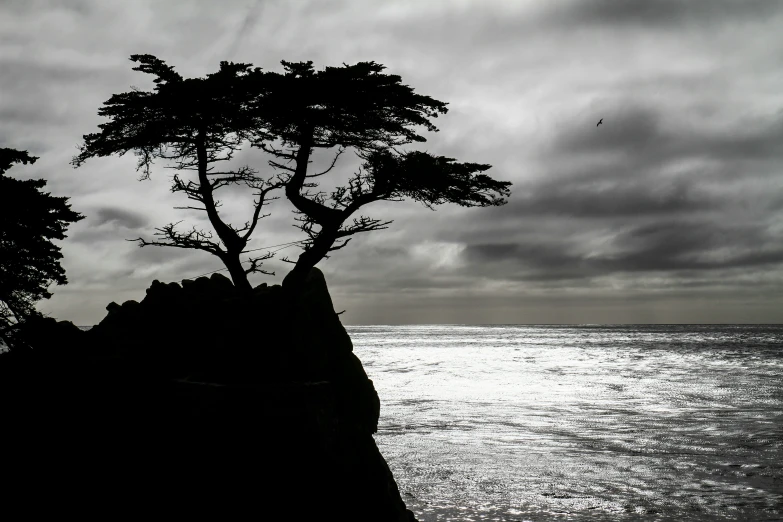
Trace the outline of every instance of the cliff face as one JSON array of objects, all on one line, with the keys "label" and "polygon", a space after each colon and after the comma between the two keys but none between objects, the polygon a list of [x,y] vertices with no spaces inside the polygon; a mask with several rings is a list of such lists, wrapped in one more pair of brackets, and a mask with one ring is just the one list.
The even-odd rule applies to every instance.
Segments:
[{"label": "cliff face", "polygon": [[7,416],[17,428],[12,444],[24,458],[16,475],[31,480],[38,490],[64,499],[65,505],[98,506],[109,503],[143,511],[225,515],[229,512],[255,514],[267,520],[310,520],[415,521],[411,512],[406,509],[390,471],[372,437],[378,422],[380,402],[334,309],[321,271],[312,269],[302,297],[293,303],[278,286],[256,288],[251,296],[238,295],[228,278],[218,275],[180,284],[153,282],[142,302],[111,303],[107,317],[87,333],[64,324],[46,320],[28,333],[37,348],[34,357],[0,358],[4,391],[17,398]]}]

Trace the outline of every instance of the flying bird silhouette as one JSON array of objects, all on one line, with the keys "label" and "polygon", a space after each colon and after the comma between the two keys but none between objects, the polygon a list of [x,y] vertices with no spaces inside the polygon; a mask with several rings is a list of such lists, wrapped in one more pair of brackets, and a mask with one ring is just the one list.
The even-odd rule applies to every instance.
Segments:
[{"label": "flying bird silhouette", "polygon": [[603,120],[603,118],[601,118],[597,124],[596,126],[600,126],[598,125],[602,124]]}]

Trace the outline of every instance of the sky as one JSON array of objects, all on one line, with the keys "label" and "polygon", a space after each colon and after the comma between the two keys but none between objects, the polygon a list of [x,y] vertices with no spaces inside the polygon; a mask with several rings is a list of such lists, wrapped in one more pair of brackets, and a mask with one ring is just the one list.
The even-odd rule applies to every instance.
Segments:
[{"label": "sky", "polygon": [[[641,2],[598,0],[220,0],[0,0],[0,146],[29,151],[40,158],[33,166],[15,166],[7,173],[20,179],[45,178],[52,195],[69,197],[73,209],[85,215],[60,243],[69,284],[52,288],[54,296],[38,306],[44,313],[82,326],[100,322],[110,301],[141,300],[152,280],[177,281],[222,268],[220,261],[206,252],[139,246],[127,239],[152,238],[156,227],[182,220],[182,227],[209,227],[198,212],[172,208],[189,204],[184,195],[169,193],[172,163],[156,162],[150,181],[139,181],[134,156],[95,158],[76,170],[69,163],[86,133],[98,132],[98,109],[112,94],[154,87],[150,76],[132,70],[131,54],[154,54],[186,77],[201,77],[217,70],[223,59],[281,72],[280,61],[313,61],[316,68],[374,60],[420,93],[448,103],[449,113],[434,121],[439,128],[420,149],[462,161],[492,164],[490,176],[513,183],[507,206],[475,209],[444,205],[433,211],[415,202],[378,202],[363,208],[370,217],[395,220],[389,229],[355,236],[351,244],[320,263],[343,324],[770,323],[783,323],[783,36],[783,3],[776,0],[648,0]],[[267,208],[273,215],[261,221],[249,249],[303,239],[303,233],[292,227],[292,206],[283,197]],[[239,226],[250,216],[252,196],[241,189],[221,194],[223,216]],[[279,284],[290,265],[274,259],[263,265],[276,276],[252,275],[251,283]],[[263,152],[247,147],[232,162],[270,172]],[[347,178],[358,164],[350,158],[337,164],[333,185]],[[277,254],[294,258],[299,254],[294,246]]]}]

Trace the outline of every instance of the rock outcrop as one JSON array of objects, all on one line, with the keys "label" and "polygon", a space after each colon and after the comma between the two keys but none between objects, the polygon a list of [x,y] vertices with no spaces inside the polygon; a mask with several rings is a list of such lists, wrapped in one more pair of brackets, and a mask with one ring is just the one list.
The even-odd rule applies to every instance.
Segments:
[{"label": "rock outcrop", "polygon": [[0,376],[5,397],[14,397],[6,416],[14,427],[9,445],[20,459],[11,477],[35,485],[26,491],[64,509],[70,505],[83,514],[92,510],[109,517],[127,511],[162,514],[191,515],[242,513],[268,520],[345,520],[410,522],[416,520],[403,502],[391,473],[372,437],[378,426],[380,403],[372,383],[354,352],[350,338],[335,313],[322,272],[312,269],[302,296],[292,301],[279,286],[260,285],[249,296],[236,291],[230,280],[219,274],[177,284],[154,281],[143,300],[107,305],[108,316],[87,333],[67,323],[44,319],[28,331],[34,354],[0,355]]}]

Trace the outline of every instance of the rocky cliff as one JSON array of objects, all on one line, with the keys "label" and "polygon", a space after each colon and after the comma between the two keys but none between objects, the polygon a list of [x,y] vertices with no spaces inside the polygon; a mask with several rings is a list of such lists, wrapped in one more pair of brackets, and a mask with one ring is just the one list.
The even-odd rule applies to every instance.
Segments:
[{"label": "rocky cliff", "polygon": [[30,327],[27,333],[35,353],[0,355],[0,375],[8,425],[13,427],[5,445],[15,464],[5,475],[19,490],[19,498],[47,499],[29,504],[30,509],[76,510],[83,515],[91,510],[110,517],[120,511],[222,517],[245,514],[267,520],[346,520],[410,522],[416,520],[403,502],[393,478],[371,435],[377,430],[380,403],[372,383],[352,349],[351,341],[335,312],[321,271],[312,269],[301,297],[291,300],[279,286],[258,286],[250,296],[238,293],[228,279],[218,274],[180,284],[153,282],[142,302],[111,303],[102,322],[86,333],[67,323],[45,320]]}]

